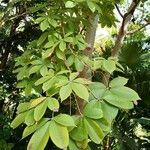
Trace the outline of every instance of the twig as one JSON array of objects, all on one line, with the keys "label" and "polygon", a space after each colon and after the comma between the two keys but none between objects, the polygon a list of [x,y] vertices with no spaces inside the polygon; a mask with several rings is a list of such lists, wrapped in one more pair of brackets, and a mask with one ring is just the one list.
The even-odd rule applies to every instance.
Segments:
[{"label": "twig", "polygon": [[146,24],[139,28],[135,30],[127,32],[127,34],[133,34],[141,30],[147,26],[150,25],[150,23],[146,23]]},{"label": "twig", "polygon": [[72,106],[71,99],[71,95],[70,98],[70,110],[69,111],[71,116],[72,112]]},{"label": "twig", "polygon": [[24,13],[16,15],[13,17],[12,17],[9,19],[7,20],[11,20],[10,21],[20,17],[26,15],[27,13],[28,12],[24,12]]},{"label": "twig", "polygon": [[81,112],[79,104],[75,94],[73,93],[75,100],[77,106],[78,112],[81,116],[83,116],[82,112]]},{"label": "twig", "polygon": [[120,16],[123,18],[123,15],[120,10],[117,4],[115,4],[115,6]]}]

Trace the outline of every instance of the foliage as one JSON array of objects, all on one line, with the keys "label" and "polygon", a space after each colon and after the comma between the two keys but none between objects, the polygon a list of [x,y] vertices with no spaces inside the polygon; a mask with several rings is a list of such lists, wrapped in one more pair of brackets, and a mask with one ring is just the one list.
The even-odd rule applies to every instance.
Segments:
[{"label": "foliage", "polygon": [[[85,149],[88,145],[88,137],[93,142],[99,144],[108,131],[111,126],[111,121],[115,118],[118,108],[127,109],[133,108],[133,101],[140,99],[136,92],[124,86],[128,81],[124,78],[120,77],[116,78],[110,82],[108,87],[100,83],[91,82],[79,77],[79,73],[83,70],[85,65],[89,65],[91,69],[96,70],[101,69],[111,74],[117,67],[117,61],[111,57],[107,60],[103,58],[95,58],[93,60],[85,56],[82,51],[86,48],[86,43],[84,40],[84,34],[80,34],[80,30],[84,25],[87,29],[87,24],[89,24],[83,17],[85,10],[90,13],[91,12],[101,11],[102,15],[112,15],[113,13],[109,14],[103,13],[103,6],[105,9],[108,4],[110,5],[109,10],[113,12],[113,3],[109,2],[105,3],[85,2],[76,2],[68,1],[61,4],[56,2],[51,6],[34,21],[39,24],[40,28],[43,32],[39,39],[29,45],[26,52],[21,56],[17,60],[16,66],[18,67],[15,72],[18,73],[17,78],[20,82],[17,87],[25,88],[25,94],[30,95],[33,89],[41,95],[39,98],[34,99],[29,102],[21,103],[18,107],[18,115],[13,121],[11,125],[14,128],[18,127],[21,123],[25,123],[27,126],[24,131],[29,130],[26,136],[25,132],[23,138],[32,133],[34,133],[29,142],[27,149],[44,149],[50,137],[54,144],[61,149],[72,148],[69,144],[70,139],[77,147]],[[72,113],[70,115],[58,113],[54,117],[54,113],[59,111],[59,103],[62,103],[66,101],[69,96],[72,101],[77,101],[77,96],[88,102],[85,106],[83,113],[79,109],[80,115],[75,117]],[[52,116],[48,115],[45,119],[44,115],[47,110],[48,107],[52,112]],[[105,126],[109,129],[105,131],[100,124],[105,124],[104,119],[109,124]],[[102,21],[102,25],[106,25],[110,26],[111,24],[105,21]],[[112,118],[108,118],[108,113],[112,112]],[[43,90],[45,97],[41,96]],[[68,62],[70,57],[72,61],[71,63]],[[81,11],[76,12],[77,8]],[[51,100],[56,101],[52,104]],[[63,9],[58,11],[59,7]],[[43,125],[43,123],[46,118],[46,122]],[[66,22],[66,20],[70,20],[70,22]],[[98,91],[102,91],[100,95]],[[80,22],[77,21],[80,17]],[[85,18],[88,17],[86,13]],[[74,22],[79,24],[73,24]],[[78,110],[78,104],[76,102]],[[92,112],[91,108],[94,108]],[[80,133],[82,130],[83,134]]]},{"label": "foliage", "polygon": [[[102,143],[103,139],[110,131],[115,118],[117,115],[119,110],[126,111],[133,108],[134,104],[140,98],[136,92],[130,88],[126,86],[128,79],[120,76],[113,78],[113,75],[115,71],[123,72],[124,70],[122,66],[115,57],[102,57],[98,55],[89,58],[84,52],[89,46],[89,44],[86,40],[86,31],[91,27],[91,22],[88,20],[89,16],[99,14],[99,18],[101,26],[116,26],[116,20],[114,13],[115,2],[110,0],[106,2],[107,1],[88,0],[64,1],[52,0],[48,2],[46,1],[24,1],[23,3],[20,1],[9,2],[5,9],[2,11],[1,20],[2,32],[1,36],[5,35],[12,38],[10,39],[5,38],[1,45],[5,50],[10,52],[6,46],[3,43],[7,42],[8,46],[12,48],[11,50],[16,49],[16,54],[24,53],[16,59],[15,69],[14,73],[17,73],[17,78],[18,82],[17,87],[22,90],[14,89],[19,92],[23,99],[22,103],[17,102],[15,113],[18,115],[12,120],[11,127],[15,129],[20,126],[24,128],[22,136],[22,139],[30,137],[29,138],[27,149],[40,150],[44,149],[48,143],[48,141],[52,142],[57,148],[64,149],[90,149],[90,147],[93,143],[98,144]],[[85,68],[90,72],[99,72],[103,74],[107,74],[112,77],[110,81],[104,81],[88,79],[81,75]],[[82,99],[86,105],[82,110],[79,106],[78,99]],[[15,15],[11,15],[10,11],[16,8],[18,6],[20,7],[19,12],[14,10]],[[8,25],[8,34],[4,30],[4,25]],[[25,39],[22,42],[18,39]],[[24,99],[25,95],[29,100]],[[5,64],[1,68],[3,71]],[[31,29],[31,33],[27,30]],[[119,5],[120,1],[117,2]]]}]

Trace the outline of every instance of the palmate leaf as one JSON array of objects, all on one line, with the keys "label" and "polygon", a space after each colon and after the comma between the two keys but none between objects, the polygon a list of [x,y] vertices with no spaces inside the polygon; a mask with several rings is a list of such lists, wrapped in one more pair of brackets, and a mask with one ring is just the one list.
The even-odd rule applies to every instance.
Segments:
[{"label": "palmate leaf", "polygon": [[72,131],[71,129],[70,136],[71,138],[76,141],[82,141],[86,139],[88,139],[88,134],[86,129],[82,118],[81,117],[78,121],[78,124],[76,126],[78,127],[75,127]]},{"label": "palmate leaf", "polygon": [[59,92],[61,100],[62,101],[63,101],[69,97],[72,92],[72,89],[71,84],[67,84],[67,85],[61,87]]},{"label": "palmate leaf", "polygon": [[96,12],[94,11],[96,10],[95,3],[91,1],[87,1],[87,4],[89,8],[92,12]]},{"label": "palmate leaf", "polygon": [[43,102],[46,97],[41,97],[31,100],[30,107],[30,109],[37,106],[38,105],[42,102]]},{"label": "palmate leaf", "polygon": [[52,78],[43,84],[42,88],[44,92],[53,87],[51,86],[55,86],[53,85],[55,84],[57,79],[54,77],[52,77]]},{"label": "palmate leaf", "polygon": [[27,111],[30,107],[30,103],[28,102],[24,102],[26,103],[20,103],[18,107],[17,108],[17,114],[21,113],[22,112]]},{"label": "palmate leaf", "polygon": [[105,85],[101,83],[97,82],[94,82],[89,85],[90,91],[90,98],[88,99],[92,100],[96,100],[94,99],[98,100],[102,99],[103,96],[106,90],[107,90]]},{"label": "palmate leaf", "polygon": [[103,117],[103,114],[101,106],[101,102],[100,101],[92,100],[94,101],[90,101],[89,104],[88,102],[84,108],[84,111],[83,112],[85,116],[93,119],[99,119]]},{"label": "palmate leaf", "polygon": [[46,76],[48,74],[48,70],[47,66],[43,65],[45,66],[42,66],[40,70],[40,74],[43,76]]},{"label": "palmate leaf", "polygon": [[59,45],[59,49],[64,52],[64,51],[66,48],[66,43],[62,40]]},{"label": "palmate leaf", "polygon": [[69,150],[79,150],[77,146],[73,140],[69,139]]},{"label": "palmate leaf", "polygon": [[31,126],[29,125],[33,125],[35,123],[34,116],[34,110],[32,109],[33,110],[29,110],[25,118],[25,121],[26,125]]},{"label": "palmate leaf", "polygon": [[49,119],[47,118],[42,118],[41,120],[33,125],[29,126],[26,127],[23,132],[22,139],[26,138],[26,137],[34,132],[39,128],[46,124],[46,121],[47,123]]},{"label": "palmate leaf", "polygon": [[116,77],[118,78],[114,78],[114,79],[110,81],[109,85],[111,88],[123,86],[126,84],[127,84],[128,81],[129,80],[123,77]]},{"label": "palmate leaf", "polygon": [[65,4],[66,9],[67,8],[71,8],[75,7],[76,3],[75,5],[75,2],[71,1],[67,1]]},{"label": "palmate leaf", "polygon": [[77,141],[76,144],[78,147],[78,148],[82,149],[86,149],[87,148],[89,139],[86,139],[82,141]]},{"label": "palmate leaf", "polygon": [[44,31],[50,27],[49,24],[48,20],[46,19],[40,23],[40,28],[43,32]]},{"label": "palmate leaf", "polygon": [[103,117],[107,122],[107,123],[111,124],[112,120],[117,116],[118,112],[118,108],[104,101],[102,101],[101,104],[102,109],[103,113]]},{"label": "palmate leaf", "polygon": [[117,96],[123,99],[128,99],[126,100],[133,101],[140,100],[140,98],[138,94],[133,90],[130,88],[123,86],[121,87],[115,87],[110,89],[110,91],[112,94]]},{"label": "palmate leaf", "polygon": [[37,42],[37,46],[40,46],[42,43],[43,45],[43,43],[47,38],[49,33],[48,32],[44,32],[40,37]]},{"label": "palmate leaf", "polygon": [[13,129],[17,128],[19,125],[25,121],[25,118],[27,114],[27,112],[22,112],[24,113],[21,113],[12,121],[11,126]]},{"label": "palmate leaf", "polygon": [[27,148],[27,150],[44,150],[45,147],[48,141],[49,137],[49,131],[48,133],[50,122],[47,122],[46,124],[41,127],[34,133],[29,142]]},{"label": "palmate leaf", "polygon": [[77,77],[79,74],[79,72],[72,72],[74,73],[70,73],[69,80],[72,81],[76,78],[77,78]]},{"label": "palmate leaf", "polygon": [[49,102],[47,102],[48,104],[47,105],[50,110],[56,112],[58,112],[59,108],[59,104],[58,100],[54,98],[49,97],[45,99]]},{"label": "palmate leaf", "polygon": [[115,61],[111,60],[103,60],[103,62],[102,66],[104,69],[105,70],[111,74],[114,70],[115,72],[116,66]]},{"label": "palmate leaf", "polygon": [[61,114],[53,118],[57,123],[62,125],[65,126],[75,126],[75,125],[74,121],[72,117],[66,114]]},{"label": "palmate leaf", "polygon": [[82,84],[89,84],[93,83],[89,80],[84,78],[78,78],[74,80],[74,82]]},{"label": "palmate leaf", "polygon": [[67,127],[63,126],[59,124],[54,121],[51,121],[50,123],[49,130],[49,134],[51,138],[51,139],[55,145],[61,149],[66,149],[68,147],[69,143],[69,136],[68,132]]},{"label": "palmate leaf", "polygon": [[37,72],[41,69],[42,66],[40,65],[36,65],[32,67],[29,71],[29,73],[30,75]]},{"label": "palmate leaf", "polygon": [[75,63],[75,67],[78,72],[82,71],[84,67],[84,65],[76,56],[74,62]]},{"label": "palmate leaf", "polygon": [[47,107],[48,100],[47,102],[46,100],[44,101],[37,106],[34,111],[34,118],[37,122],[38,121],[42,118],[46,111]]},{"label": "palmate leaf", "polygon": [[133,102],[128,100],[128,99],[123,98],[113,94],[114,93],[111,93],[103,97],[107,102],[117,107],[125,109],[132,109],[134,105],[133,106]]},{"label": "palmate leaf", "polygon": [[85,126],[88,132],[88,134],[90,138],[94,143],[99,144],[100,144],[100,143],[104,137],[104,134],[101,128],[100,127],[94,120],[85,118],[84,121]]},{"label": "palmate leaf", "polygon": [[89,97],[89,93],[87,88],[83,85],[78,83],[72,83],[71,85],[72,89],[75,93],[75,94],[81,98],[86,101],[88,101]]}]

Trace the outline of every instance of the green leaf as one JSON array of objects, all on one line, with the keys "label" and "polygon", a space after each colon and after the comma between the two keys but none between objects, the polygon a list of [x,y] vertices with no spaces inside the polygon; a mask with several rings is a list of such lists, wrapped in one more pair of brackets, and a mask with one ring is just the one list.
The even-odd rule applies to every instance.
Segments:
[{"label": "green leaf", "polygon": [[52,48],[50,48],[44,52],[42,58],[43,56],[43,60],[44,59],[51,56],[54,51],[54,50],[53,46]]},{"label": "green leaf", "polygon": [[70,78],[70,81],[74,80],[79,74],[79,72],[73,72],[75,73],[70,73],[69,80]]},{"label": "green leaf", "polygon": [[70,71],[68,70],[62,70],[58,72],[57,75],[60,75],[70,73]]},{"label": "green leaf", "polygon": [[56,79],[57,78],[53,77],[51,79],[44,83],[42,87],[43,91],[47,91],[48,89],[52,88],[52,85],[53,87],[56,81]]},{"label": "green leaf", "polygon": [[82,118],[80,118],[79,123],[78,121],[77,127],[74,128],[70,133],[71,138],[76,141],[82,141],[86,139],[88,139],[88,134],[86,129]]},{"label": "green leaf", "polygon": [[46,76],[48,72],[48,70],[47,66],[42,66],[41,70],[40,68],[40,73],[42,76]]},{"label": "green leaf", "polygon": [[58,123],[64,126],[75,126],[75,125],[74,121],[72,117],[66,114],[61,114],[57,116],[52,119],[54,120]]},{"label": "green leaf", "polygon": [[104,101],[102,101],[101,104],[102,109],[103,113],[103,118],[109,121],[107,122],[111,124],[112,120],[117,116],[118,112],[118,108]]},{"label": "green leaf", "polygon": [[77,146],[73,140],[69,139],[69,150],[79,150]]},{"label": "green leaf", "polygon": [[140,98],[136,92],[130,88],[126,87],[114,87],[116,88],[111,88],[110,91],[111,93],[123,99],[130,100],[128,101],[133,101],[140,100]]},{"label": "green leaf", "polygon": [[43,33],[40,37],[37,42],[37,46],[41,46],[39,45],[43,44],[43,42],[47,39],[48,35],[48,32],[44,32],[46,33]]},{"label": "green leaf", "polygon": [[70,55],[67,60],[67,62],[68,66],[69,66],[73,65],[75,57],[73,56],[75,55]]},{"label": "green leaf", "polygon": [[27,112],[24,112],[20,114],[12,121],[11,126],[13,129],[17,128],[19,125],[25,121],[25,118],[27,114]]},{"label": "green leaf", "polygon": [[76,144],[78,147],[79,148],[83,150],[86,150],[84,149],[89,150],[87,148],[89,140],[90,139],[86,139],[82,141],[77,141]]},{"label": "green leaf", "polygon": [[49,18],[48,20],[51,25],[55,28],[58,26],[57,21],[53,19],[51,19]]},{"label": "green leaf", "polygon": [[123,77],[116,77],[118,78],[114,78],[114,79],[110,81],[109,86],[113,88],[116,87],[124,86],[128,81],[129,80]]},{"label": "green leaf", "polygon": [[33,66],[29,71],[29,73],[30,75],[37,72],[41,69],[42,66],[40,65],[35,65],[37,66]]},{"label": "green leaf", "polygon": [[23,80],[21,81],[17,84],[17,88],[22,88],[26,87],[27,83],[27,80]]},{"label": "green leaf", "polygon": [[47,97],[41,97],[31,100],[31,103],[30,108],[36,107],[38,105],[42,102],[43,102],[43,100]]},{"label": "green leaf", "polygon": [[78,78],[74,80],[74,82],[82,84],[89,84],[93,83],[89,80],[84,78]]},{"label": "green leaf", "polygon": [[67,84],[67,85],[61,87],[59,92],[61,100],[62,101],[68,98],[72,92],[71,84]]},{"label": "green leaf", "polygon": [[73,37],[68,37],[64,38],[64,41],[66,42],[73,43]]},{"label": "green leaf", "polygon": [[103,60],[105,59],[97,59],[99,60],[94,60],[94,62],[93,66],[94,64],[93,68],[94,70],[101,69],[102,69]]},{"label": "green leaf", "polygon": [[88,103],[86,105],[83,112],[85,116],[86,116],[93,119],[99,119],[103,117],[103,114],[101,106],[101,102],[100,101],[96,101],[94,100],[92,101],[91,101]]},{"label": "green leaf", "polygon": [[35,82],[36,87],[37,86],[45,82],[51,78],[53,76],[48,75],[50,76],[45,76],[39,79]]},{"label": "green leaf", "polygon": [[20,103],[18,107],[17,108],[17,114],[28,110],[30,107],[30,103],[28,102],[24,102],[26,103]]},{"label": "green leaf", "polygon": [[66,43],[62,40],[59,45],[59,48],[63,53],[66,48]]},{"label": "green leaf", "polygon": [[64,60],[65,59],[65,55],[64,52],[63,52],[59,50],[57,50],[56,53],[56,55],[59,59]]},{"label": "green leaf", "polygon": [[86,101],[88,101],[89,97],[89,93],[87,88],[83,85],[78,83],[72,83],[71,85],[72,89],[75,93],[75,94]]},{"label": "green leaf", "polygon": [[41,127],[34,133],[29,142],[27,148],[27,150],[44,150],[45,147],[49,139],[49,134],[48,130],[49,128],[50,122],[47,122],[46,124]]},{"label": "green leaf", "polygon": [[42,65],[42,61],[40,60],[34,60],[30,63],[33,65]]},{"label": "green leaf", "polygon": [[105,70],[111,74],[111,73],[115,71],[116,67],[115,61],[111,60],[103,60],[103,65],[102,65]]},{"label": "green leaf", "polygon": [[65,7],[68,8],[72,8],[76,6],[75,2],[71,1],[68,1],[65,3]]},{"label": "green leaf", "polygon": [[25,96],[29,96],[31,94],[32,88],[32,83],[28,83],[24,90],[25,94]]},{"label": "green leaf", "polygon": [[100,118],[102,119],[96,120],[96,123],[100,126],[103,131],[103,132],[108,133],[111,131],[111,123],[113,122],[107,122],[109,121],[105,118]]},{"label": "green leaf", "polygon": [[132,109],[134,105],[132,104],[134,103],[126,99],[113,94],[113,93],[110,92],[110,93],[103,97],[107,102],[117,107],[125,109]]},{"label": "green leaf", "polygon": [[27,136],[31,134],[39,128],[43,126],[45,123],[46,125],[46,122],[50,119],[46,118],[41,119],[40,121],[33,125],[29,126],[26,127],[23,132],[22,139],[26,138]]},{"label": "green leaf", "polygon": [[49,24],[46,18],[45,20],[40,23],[40,28],[43,32],[44,31],[49,28]]},{"label": "green leaf", "polygon": [[88,99],[92,100],[96,100],[94,99],[98,100],[102,99],[103,96],[106,90],[106,86],[104,84],[97,82],[93,82],[93,83],[89,85],[90,91],[90,98]]},{"label": "green leaf", "polygon": [[56,112],[58,112],[59,108],[59,104],[58,100],[54,98],[49,97],[45,99],[48,101],[48,105],[47,105],[50,110]]},{"label": "green leaf", "polygon": [[96,8],[94,2],[90,1],[87,1],[88,6],[91,11],[94,12],[95,12]]},{"label": "green leaf", "polygon": [[75,58],[75,67],[78,72],[81,72],[84,68],[84,64],[77,58]]},{"label": "green leaf", "polygon": [[68,132],[67,127],[65,127],[55,122],[56,121],[51,121],[50,123],[49,130],[49,134],[51,138],[51,139],[55,145],[61,149],[66,149],[68,147],[69,143],[69,136]]},{"label": "green leaf", "polygon": [[34,113],[34,118],[37,122],[38,121],[42,118],[46,111],[47,107],[47,102],[45,99],[45,101],[41,103],[35,108]]},{"label": "green leaf", "polygon": [[58,78],[58,82],[56,83],[56,87],[61,87],[67,85],[69,82],[68,78],[65,76],[59,76],[59,78],[57,77]]},{"label": "green leaf", "polygon": [[27,116],[26,114],[25,121],[26,125],[28,125],[29,126],[34,124],[35,123],[34,116],[34,110],[33,109],[29,111],[28,110]]},{"label": "green leaf", "polygon": [[94,143],[99,144],[100,144],[103,138],[104,138],[104,134],[102,130],[96,122],[90,119],[84,119],[84,123],[88,132],[88,134],[90,138]]}]

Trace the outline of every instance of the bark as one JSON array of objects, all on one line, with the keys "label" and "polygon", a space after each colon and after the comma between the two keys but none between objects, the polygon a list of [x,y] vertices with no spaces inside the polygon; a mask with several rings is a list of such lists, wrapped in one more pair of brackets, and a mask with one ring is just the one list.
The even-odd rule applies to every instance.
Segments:
[{"label": "bark", "polygon": [[[84,50],[84,54],[89,57],[91,57],[94,47],[94,46],[96,31],[98,23],[98,17],[99,19],[98,15],[92,14],[93,15],[89,16],[89,21],[90,25],[87,30],[86,33],[86,35],[85,40],[88,45],[88,47]],[[83,78],[91,80],[91,73],[90,69],[86,66],[85,66],[82,72],[81,71],[79,76]],[[78,110],[77,110],[76,114],[80,114],[80,112],[82,113],[85,103],[85,101],[78,97],[77,99],[77,103],[79,107],[80,111]]]},{"label": "bark", "polygon": [[[113,48],[112,49],[111,56],[114,57],[118,57],[119,50],[120,50],[123,44],[124,39],[127,33],[127,29],[130,22],[132,18],[136,8],[138,5],[140,1],[141,0],[132,0],[132,1],[127,11],[124,15],[122,15],[118,7],[117,6],[117,10],[119,10],[119,15],[120,13],[122,17],[122,21],[121,26],[117,35],[115,43]],[[110,77],[110,74],[108,73],[104,73],[102,77],[102,82],[107,86],[108,86]]]},{"label": "bark", "polygon": [[140,1],[141,0],[133,0],[130,6],[129,7],[128,11],[123,16],[123,18],[120,29],[119,30],[115,43],[115,44],[112,50],[112,57],[117,57],[118,55],[118,53],[120,49],[122,46],[127,30],[127,28],[130,22],[132,17],[133,17],[134,12]]},{"label": "bark", "polygon": [[[132,0],[131,6],[130,4],[128,11],[127,10],[127,14],[126,12],[122,17],[123,19],[122,21],[121,26],[118,33],[114,46],[112,50],[111,56],[114,57],[118,57],[118,53],[123,44],[124,39],[127,33],[127,28],[135,11],[135,10],[138,5],[140,1],[141,0]],[[108,73],[104,73],[102,81],[106,86],[108,86],[110,77],[110,74]],[[111,141],[109,141],[109,137],[106,137],[106,139],[108,139],[107,143],[103,145],[103,149],[106,150],[111,150]],[[121,14],[122,15],[120,11],[119,14]]]}]

